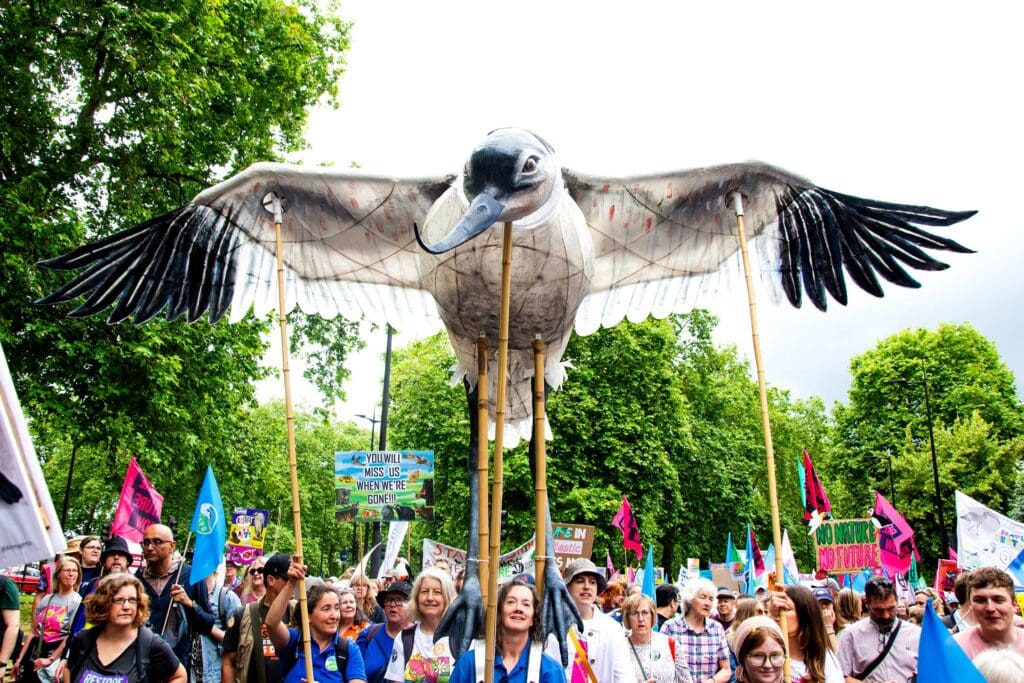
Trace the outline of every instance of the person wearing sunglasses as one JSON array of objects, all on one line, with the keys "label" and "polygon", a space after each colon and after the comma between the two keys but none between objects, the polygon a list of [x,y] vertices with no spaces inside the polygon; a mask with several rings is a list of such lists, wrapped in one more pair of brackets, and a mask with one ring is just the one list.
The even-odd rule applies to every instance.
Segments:
[{"label": "person wearing sunglasses", "polygon": [[207,609],[210,595],[205,581],[191,582],[191,566],[175,555],[176,545],[171,528],[162,524],[155,524],[148,527],[144,533],[142,548],[146,564],[135,573],[140,580],[149,599],[150,616],[146,625],[169,644],[180,661],[186,664],[191,661],[191,643],[195,634],[209,635],[216,624],[214,617]]},{"label": "person wearing sunglasses", "polygon": [[785,641],[780,627],[770,617],[758,615],[745,619],[736,631],[734,642],[738,664],[735,672],[737,683],[782,683],[785,657]]},{"label": "person wearing sunglasses", "polygon": [[142,584],[136,577],[123,573],[113,573],[101,579],[94,593],[87,597],[85,603],[88,621],[93,627],[82,631],[73,638],[68,648],[67,664],[63,672],[63,683],[84,683],[90,681],[121,681],[125,683],[186,683],[186,671],[168,644],[143,625],[148,616],[149,601]]}]

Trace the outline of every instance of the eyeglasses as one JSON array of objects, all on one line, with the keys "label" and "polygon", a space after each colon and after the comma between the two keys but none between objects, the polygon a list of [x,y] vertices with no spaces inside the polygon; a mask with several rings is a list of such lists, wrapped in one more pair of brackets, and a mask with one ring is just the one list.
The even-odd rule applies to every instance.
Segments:
[{"label": "eyeglasses", "polygon": [[83,548],[84,550],[88,550],[93,551],[102,550],[102,546],[98,545],[88,545]]},{"label": "eyeglasses", "polygon": [[647,618],[653,618],[653,614],[648,611],[635,611],[627,613],[627,617],[631,617],[638,618],[642,617]]},{"label": "eyeglasses", "polygon": [[399,605],[404,603],[405,599],[401,597],[387,597],[382,600],[384,606],[393,605]]},{"label": "eyeglasses", "polygon": [[115,598],[112,600],[112,604],[122,606],[136,606],[138,603],[138,598],[125,597],[123,598]]},{"label": "eyeglasses", "polygon": [[774,653],[749,653],[746,657],[748,661],[756,666],[761,667],[765,666],[767,662],[773,667],[778,667],[782,665],[785,657],[784,653],[776,652]]},{"label": "eyeglasses", "polygon": [[173,541],[166,540],[156,538],[158,539],[144,539],[141,544],[143,547],[147,547],[151,546],[159,548],[164,544],[169,543],[173,543]]}]

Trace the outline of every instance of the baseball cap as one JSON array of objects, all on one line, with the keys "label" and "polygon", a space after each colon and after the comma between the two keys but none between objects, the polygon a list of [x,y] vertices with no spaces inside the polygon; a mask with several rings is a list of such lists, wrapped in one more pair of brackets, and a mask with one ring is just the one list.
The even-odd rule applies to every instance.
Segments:
[{"label": "baseball cap", "polygon": [[834,602],[833,596],[830,590],[824,587],[818,587],[813,589],[813,594],[816,600],[820,602]]},{"label": "baseball cap", "polygon": [[398,594],[407,600],[410,596],[412,591],[412,586],[406,581],[395,581],[383,590],[379,591],[376,597],[377,603],[383,607],[385,598],[391,594]]},{"label": "baseball cap", "polygon": [[526,584],[531,586],[535,586],[536,584],[534,577],[531,573],[523,572],[517,574],[512,577],[512,582]]},{"label": "baseball cap", "polygon": [[288,579],[288,572],[291,562],[290,558],[286,555],[282,553],[275,553],[268,558],[264,565],[263,570],[264,576],[273,576],[277,578]]}]

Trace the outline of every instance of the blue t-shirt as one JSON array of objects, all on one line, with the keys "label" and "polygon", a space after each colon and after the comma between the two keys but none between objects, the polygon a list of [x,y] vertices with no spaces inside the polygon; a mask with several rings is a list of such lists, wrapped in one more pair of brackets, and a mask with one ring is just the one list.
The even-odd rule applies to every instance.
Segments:
[{"label": "blue t-shirt", "polygon": [[[364,664],[360,650],[352,641],[348,639],[348,660],[342,672],[335,654],[336,646],[341,646],[336,635],[334,640],[322,652],[314,640],[311,643],[314,677],[316,683],[345,683],[350,680],[366,680]],[[281,655],[282,671],[285,683],[300,683],[305,676],[304,654],[301,644],[299,631],[289,628],[289,642]]]},{"label": "blue t-shirt", "polygon": [[[382,683],[389,663],[393,647],[394,639],[388,634],[386,625],[373,625],[361,631],[356,641],[363,657],[365,669],[367,676],[367,683]],[[369,633],[375,629],[377,631],[372,640],[369,639]]]},{"label": "blue t-shirt", "polygon": [[[506,671],[505,666],[499,654],[495,653],[493,679],[495,683],[527,683],[529,648],[521,656],[511,672]],[[471,650],[459,657],[451,675],[449,683],[476,683],[476,653]],[[547,654],[542,653],[539,677],[539,683],[566,683],[565,674],[560,664]]]}]

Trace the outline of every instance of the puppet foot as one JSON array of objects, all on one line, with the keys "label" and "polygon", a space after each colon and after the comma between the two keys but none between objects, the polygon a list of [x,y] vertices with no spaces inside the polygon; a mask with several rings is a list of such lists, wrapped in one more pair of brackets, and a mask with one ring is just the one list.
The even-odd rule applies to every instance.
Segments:
[{"label": "puppet foot", "polygon": [[461,592],[447,610],[434,635],[435,642],[444,637],[449,637],[449,647],[456,660],[464,652],[468,651],[473,640],[482,629],[484,622],[483,602],[479,577],[473,572],[466,575]]}]

